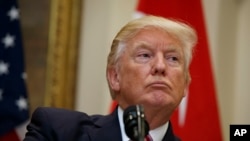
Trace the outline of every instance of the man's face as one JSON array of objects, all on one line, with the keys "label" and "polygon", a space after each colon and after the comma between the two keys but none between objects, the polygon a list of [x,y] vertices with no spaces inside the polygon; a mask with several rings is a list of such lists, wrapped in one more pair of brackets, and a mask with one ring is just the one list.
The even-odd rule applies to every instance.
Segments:
[{"label": "man's face", "polygon": [[141,104],[145,107],[161,108],[172,110],[176,108],[176,107],[184,96],[184,92],[187,88],[189,84],[186,84],[186,73],[184,67],[184,57],[183,50],[179,43],[165,32],[161,30],[154,28],[148,28],[142,30],[133,38],[126,44],[126,48],[120,59],[120,66],[117,71],[116,80],[115,78],[116,84],[115,90],[119,92],[116,96],[116,99],[121,107],[125,108],[130,105]]}]

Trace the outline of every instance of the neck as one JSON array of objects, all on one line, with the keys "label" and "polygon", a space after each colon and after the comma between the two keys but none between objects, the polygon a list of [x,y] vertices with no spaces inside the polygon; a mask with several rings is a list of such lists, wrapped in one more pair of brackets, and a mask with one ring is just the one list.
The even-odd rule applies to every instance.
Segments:
[{"label": "neck", "polygon": [[[160,110],[155,110],[145,109],[145,113],[146,119],[149,124],[150,128],[150,130],[152,130],[161,126],[170,120],[170,117],[172,112],[168,112]],[[164,113],[166,114],[163,114]]]}]

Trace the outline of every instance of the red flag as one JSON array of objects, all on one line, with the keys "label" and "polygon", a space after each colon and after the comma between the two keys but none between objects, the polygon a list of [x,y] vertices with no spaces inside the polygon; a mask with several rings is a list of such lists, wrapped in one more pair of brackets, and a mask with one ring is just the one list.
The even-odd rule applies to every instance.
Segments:
[{"label": "red flag", "polygon": [[20,141],[20,139],[16,133],[16,131],[15,130],[11,130],[11,131],[4,135],[5,136],[0,136],[0,141]]},{"label": "red flag", "polygon": [[113,112],[113,109],[114,111],[117,105],[117,102],[113,100],[111,104],[110,110],[109,111],[110,113]]},{"label": "red flag", "polygon": [[196,29],[198,36],[198,43],[196,47],[193,60],[190,67],[190,71],[192,80],[189,90],[188,96],[183,100],[181,104],[172,117],[171,121],[173,124],[175,133],[184,141],[194,141],[198,140],[207,141],[221,141],[222,137],[219,116],[217,104],[215,86],[213,76],[212,68],[210,59],[209,48],[203,12],[201,0],[139,0],[137,7],[137,12],[141,12],[145,14],[157,15],[169,18],[178,19],[182,21],[185,21],[191,25]]}]

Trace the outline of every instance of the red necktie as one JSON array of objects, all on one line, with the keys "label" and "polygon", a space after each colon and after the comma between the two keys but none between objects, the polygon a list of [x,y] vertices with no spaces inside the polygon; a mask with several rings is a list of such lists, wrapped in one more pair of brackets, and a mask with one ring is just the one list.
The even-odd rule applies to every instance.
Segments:
[{"label": "red necktie", "polygon": [[152,137],[149,135],[148,134],[145,138],[146,141],[153,141]]}]

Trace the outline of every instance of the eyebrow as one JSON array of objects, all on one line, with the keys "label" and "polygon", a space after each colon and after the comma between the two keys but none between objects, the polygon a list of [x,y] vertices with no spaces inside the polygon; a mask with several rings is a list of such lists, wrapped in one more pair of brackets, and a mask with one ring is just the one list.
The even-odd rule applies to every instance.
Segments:
[{"label": "eyebrow", "polygon": [[[149,49],[153,48],[151,45],[146,42],[142,41],[138,42],[137,41],[134,45],[135,49],[134,47],[135,50],[142,48],[143,49]],[[175,45],[171,44],[169,45],[168,46],[166,50],[166,52],[175,52],[181,49],[179,48]]]},{"label": "eyebrow", "polygon": [[151,45],[143,41],[139,41],[141,42],[136,42],[134,45],[135,48],[152,48],[149,46]]}]

